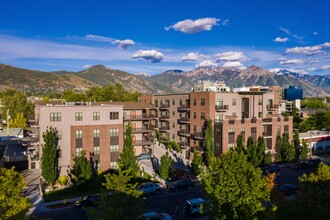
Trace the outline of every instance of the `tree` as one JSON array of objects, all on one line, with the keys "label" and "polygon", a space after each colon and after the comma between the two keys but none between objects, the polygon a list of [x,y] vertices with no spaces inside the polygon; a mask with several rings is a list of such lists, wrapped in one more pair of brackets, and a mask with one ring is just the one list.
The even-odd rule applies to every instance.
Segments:
[{"label": "tree", "polygon": [[276,162],[282,162],[284,159],[283,150],[282,137],[279,135],[276,136],[275,149],[276,153],[275,158]]},{"label": "tree", "polygon": [[329,204],[330,198],[330,166],[320,163],[315,173],[311,173],[308,175],[304,174],[299,178],[299,182],[301,190],[300,189],[299,197],[304,205],[319,219],[330,219],[330,202]]},{"label": "tree", "polygon": [[23,130],[27,130],[27,125],[26,118],[25,118],[23,113],[21,112],[17,114],[15,118],[10,120],[9,125],[12,128],[22,128]]},{"label": "tree", "polygon": [[106,188],[107,192],[102,194],[100,202],[100,209],[93,209],[89,211],[92,218],[90,219],[105,219],[110,217],[117,220],[135,219],[142,214],[143,210],[141,202],[143,202],[139,198],[142,193],[137,190],[137,183],[133,184],[132,183],[133,176],[131,170],[123,170],[119,167],[118,173],[114,173],[105,175],[105,181],[102,185]]},{"label": "tree", "polygon": [[250,136],[248,139],[247,144],[246,153],[248,161],[254,166],[256,167],[258,163],[257,160],[257,150],[256,146],[254,142],[254,139]]},{"label": "tree", "polygon": [[308,143],[304,140],[303,140],[302,144],[301,153],[301,157],[302,159],[306,159],[308,155],[309,151]]},{"label": "tree", "polygon": [[289,136],[286,132],[285,134],[283,134],[282,142],[283,146],[284,153],[285,157],[284,156],[285,161],[292,161],[295,157],[295,151],[292,144],[290,143]]},{"label": "tree", "polygon": [[215,161],[209,166],[209,170],[203,172],[201,181],[203,190],[204,190],[210,203],[210,214],[212,219],[255,219],[258,214],[264,211],[263,202],[266,202],[270,200],[270,191],[267,187],[265,179],[262,176],[261,170],[255,167],[247,161],[247,157],[242,153],[238,153],[234,151],[230,151],[213,160]]},{"label": "tree", "polygon": [[264,164],[266,165],[270,165],[272,162],[272,156],[271,152],[267,152],[265,155]]},{"label": "tree", "polygon": [[191,166],[192,174],[196,176],[198,176],[199,175],[201,171],[202,157],[199,155],[197,150],[195,148],[194,150],[194,155]]},{"label": "tree", "polygon": [[58,174],[57,159],[57,148],[58,142],[57,131],[55,128],[51,127],[47,127],[47,129],[43,134],[43,139],[44,143],[42,146],[42,153],[41,162],[42,176],[45,181],[49,184],[52,184],[56,179]]},{"label": "tree", "polygon": [[162,179],[165,180],[169,177],[170,169],[173,162],[172,158],[169,155],[167,151],[166,154],[161,156],[160,161],[159,173]]},{"label": "tree", "polygon": [[244,134],[242,131],[237,137],[236,142],[236,146],[237,144],[236,150],[238,153],[243,152],[245,152],[244,138],[245,140]]},{"label": "tree", "polygon": [[208,120],[207,123],[204,137],[205,136],[206,158],[206,164],[209,166],[212,162],[214,158],[214,136],[212,120]]},{"label": "tree", "polygon": [[259,166],[264,162],[265,156],[265,152],[266,148],[264,138],[261,136],[259,136],[257,141],[256,158],[256,165]]},{"label": "tree", "polygon": [[300,158],[301,154],[302,148],[300,144],[299,135],[299,131],[297,130],[296,129],[293,137],[293,141],[292,143],[295,153],[295,159],[299,160],[298,159]]},{"label": "tree", "polygon": [[86,157],[86,152],[83,150],[82,150],[80,155],[73,158],[74,163],[72,173],[74,176],[74,181],[78,184],[80,184],[92,178],[92,168],[90,162]]},{"label": "tree", "polygon": [[183,152],[182,151],[181,147],[180,146],[177,142],[173,141],[171,143],[173,148],[175,148],[173,149],[179,153]]},{"label": "tree", "polygon": [[26,186],[23,176],[12,168],[13,169],[0,168],[0,220],[13,218],[14,219],[23,219],[26,212],[31,205],[29,200],[30,199],[22,195],[23,188]]},{"label": "tree", "polygon": [[127,125],[125,132],[125,137],[123,150],[121,154],[120,155],[120,165],[123,170],[131,170],[132,174],[136,176],[140,169],[137,163],[137,160],[134,154],[133,138],[132,131],[132,127],[130,121]]}]

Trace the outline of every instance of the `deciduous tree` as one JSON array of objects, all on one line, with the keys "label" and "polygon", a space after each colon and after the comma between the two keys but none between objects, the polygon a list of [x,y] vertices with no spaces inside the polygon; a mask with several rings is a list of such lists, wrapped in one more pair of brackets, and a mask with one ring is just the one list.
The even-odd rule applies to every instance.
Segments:
[{"label": "deciduous tree", "polygon": [[301,157],[302,159],[306,159],[308,155],[309,151],[308,143],[304,140],[303,140],[302,144],[301,153]]},{"label": "deciduous tree", "polygon": [[80,154],[80,155],[74,157],[73,161],[74,161],[73,169],[71,172],[74,176],[74,178],[75,182],[79,184],[91,179],[92,175],[92,169],[90,161],[86,158],[86,153],[83,149]]},{"label": "deciduous tree", "polygon": [[173,162],[172,158],[169,155],[167,151],[166,154],[161,156],[160,161],[159,173],[162,179],[165,180],[169,177],[170,169]]},{"label": "deciduous tree", "polygon": [[208,120],[207,123],[204,138],[205,136],[206,158],[206,164],[209,166],[212,162],[213,159],[214,161],[214,136],[213,125],[212,120]]},{"label": "deciduous tree", "polygon": [[302,149],[299,138],[299,131],[297,130],[296,129],[293,136],[293,140],[292,143],[295,153],[295,159],[299,160],[297,159],[299,159],[301,155]]},{"label": "deciduous tree", "polygon": [[51,184],[56,180],[58,173],[58,169],[56,159],[57,161],[57,146],[58,144],[57,131],[56,129],[52,127],[48,127],[46,131],[43,134],[43,139],[44,143],[42,146],[42,153],[41,162],[42,176],[45,181],[49,184]]},{"label": "deciduous tree", "polygon": [[197,176],[199,175],[201,171],[202,157],[199,155],[197,150],[195,148],[194,150],[194,155],[191,166],[192,171],[193,175]]},{"label": "deciduous tree", "polygon": [[9,124],[11,128],[21,128],[25,130],[27,130],[27,120],[24,116],[24,115],[21,111],[19,114],[18,112],[15,118],[10,120]]},{"label": "deciduous tree", "polygon": [[237,137],[236,142],[236,150],[238,153],[243,152],[245,152],[245,143],[244,145],[245,140],[243,139],[245,139],[244,134],[242,131]]}]

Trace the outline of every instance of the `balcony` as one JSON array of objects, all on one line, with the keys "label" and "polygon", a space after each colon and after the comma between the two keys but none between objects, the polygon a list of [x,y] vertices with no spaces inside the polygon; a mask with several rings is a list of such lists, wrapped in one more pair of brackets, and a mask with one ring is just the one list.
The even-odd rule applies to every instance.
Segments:
[{"label": "balcony", "polygon": [[272,123],[272,118],[263,118],[262,121],[264,123]]},{"label": "balcony", "polygon": [[147,140],[149,139],[144,138],[143,140],[137,140],[133,142],[133,146],[139,146],[152,145],[153,143],[153,139]]},{"label": "balcony", "polygon": [[178,133],[179,136],[190,137],[190,135],[189,131],[185,130],[179,130]]},{"label": "balcony", "polygon": [[162,104],[159,108],[160,111],[164,111],[169,109],[170,108],[170,104]]},{"label": "balcony", "polygon": [[162,115],[164,116],[160,116],[159,120],[162,121],[166,121],[170,120],[170,116],[168,115]]},{"label": "balcony", "polygon": [[32,128],[38,128],[39,126],[39,125],[38,121],[33,119],[34,120],[29,120],[30,126]]},{"label": "balcony", "polygon": [[144,126],[140,128],[132,128],[132,133],[148,133],[154,131],[155,127],[150,125],[148,126]]},{"label": "balcony", "polygon": [[137,121],[146,120],[155,119],[158,117],[154,114],[144,114],[140,115],[132,115],[124,116],[124,120],[126,121],[130,120],[128,121]]},{"label": "balcony", "polygon": [[166,144],[167,142],[167,138],[165,137],[161,137],[160,142]]},{"label": "balcony", "polygon": [[228,105],[217,105],[216,104],[215,109],[217,112],[222,111],[226,111],[230,108],[229,107]]},{"label": "balcony", "polygon": [[162,132],[166,132],[171,129],[170,128],[169,126],[162,126],[158,129]]},{"label": "balcony", "polygon": [[178,109],[179,113],[180,112],[190,111],[190,106],[188,105],[180,105]]},{"label": "balcony", "polygon": [[195,133],[191,134],[191,137],[194,139],[199,140],[203,140],[204,138],[202,133],[200,132],[193,132]]},{"label": "balcony", "polygon": [[189,148],[189,143],[185,142],[179,142],[180,147],[184,149],[185,149]]},{"label": "balcony", "polygon": [[190,123],[190,119],[186,117],[181,117],[183,118],[178,119],[178,123],[183,124],[189,124]]},{"label": "balcony", "polygon": [[277,110],[279,106],[277,105],[267,105],[267,110],[269,111],[273,111]]}]

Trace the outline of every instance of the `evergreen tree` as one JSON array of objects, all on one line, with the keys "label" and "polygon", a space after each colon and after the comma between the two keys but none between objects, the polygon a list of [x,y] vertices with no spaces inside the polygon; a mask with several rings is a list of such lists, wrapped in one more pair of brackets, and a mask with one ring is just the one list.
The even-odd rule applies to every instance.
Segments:
[{"label": "evergreen tree", "polygon": [[205,136],[206,158],[206,164],[209,166],[212,162],[214,158],[214,134],[212,120],[208,120],[207,122],[207,126],[206,128],[204,138]]},{"label": "evergreen tree", "polygon": [[306,159],[308,155],[309,151],[308,143],[304,140],[303,140],[302,144],[301,157],[302,159]]},{"label": "evergreen tree", "polygon": [[290,143],[289,136],[288,134],[284,134],[282,139],[283,149],[284,149],[285,161],[292,161],[295,157],[295,151],[292,144]]},{"label": "evergreen tree", "polygon": [[139,171],[139,167],[137,163],[137,160],[134,154],[133,138],[132,131],[132,127],[130,121],[127,125],[125,132],[125,137],[123,150],[120,156],[121,162],[120,160],[120,165],[123,170],[128,170],[130,169],[133,174],[133,175],[137,175],[137,174]]},{"label": "evergreen tree", "polygon": [[258,166],[258,165],[257,148],[252,137],[250,136],[248,139],[247,144],[246,153],[248,161],[254,166]]},{"label": "evergreen tree", "polygon": [[275,145],[275,149],[276,153],[275,158],[276,162],[281,162],[285,159],[283,154],[283,150],[282,137],[279,135],[277,135]]},{"label": "evergreen tree", "polygon": [[192,171],[193,175],[197,176],[199,175],[201,171],[202,157],[201,157],[196,149],[194,149],[194,155],[191,166]]},{"label": "evergreen tree", "polygon": [[45,181],[49,184],[51,184],[56,180],[58,172],[57,161],[56,162],[57,156],[57,146],[58,140],[57,135],[57,131],[55,128],[51,127],[47,127],[47,129],[43,134],[43,139],[44,143],[42,146],[42,153],[41,162],[42,176]]},{"label": "evergreen tree", "polygon": [[159,173],[162,179],[165,180],[169,177],[170,171],[171,166],[173,162],[172,158],[169,155],[167,151],[166,154],[161,156],[160,162]]},{"label": "evergreen tree", "polygon": [[266,165],[270,165],[272,162],[272,156],[271,152],[267,152],[269,153],[265,154],[264,164]]},{"label": "evergreen tree", "polygon": [[242,131],[237,137],[236,142],[236,146],[237,144],[236,150],[238,153],[243,152],[245,152],[244,138],[245,140],[244,134]]},{"label": "evergreen tree", "polygon": [[92,168],[90,162],[86,157],[86,152],[83,150],[82,149],[80,156],[77,156],[73,158],[74,163],[72,173],[74,176],[74,178],[75,182],[79,184],[91,179],[92,175]]},{"label": "evergreen tree", "polygon": [[265,150],[266,150],[264,138],[261,136],[259,136],[257,141],[256,160],[256,165],[259,166],[263,163],[264,163],[265,155]]},{"label": "evergreen tree", "polygon": [[300,144],[299,135],[299,131],[297,130],[295,130],[293,137],[293,142],[292,144],[294,148],[295,152],[295,159],[299,160],[298,159],[300,158],[301,154],[302,148]]}]

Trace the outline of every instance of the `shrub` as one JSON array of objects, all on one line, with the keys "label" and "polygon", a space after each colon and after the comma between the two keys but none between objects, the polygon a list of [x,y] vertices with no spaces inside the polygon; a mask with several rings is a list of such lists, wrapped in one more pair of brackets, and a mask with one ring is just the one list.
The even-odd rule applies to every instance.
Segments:
[{"label": "shrub", "polygon": [[69,180],[68,176],[63,175],[59,177],[58,181],[61,185],[62,186],[66,186],[67,185]]}]

